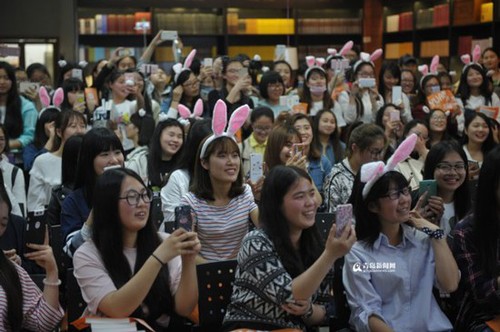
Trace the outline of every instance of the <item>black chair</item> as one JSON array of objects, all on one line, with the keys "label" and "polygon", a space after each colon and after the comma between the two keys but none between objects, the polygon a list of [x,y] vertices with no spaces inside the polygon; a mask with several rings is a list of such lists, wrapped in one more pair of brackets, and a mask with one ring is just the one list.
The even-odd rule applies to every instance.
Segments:
[{"label": "black chair", "polygon": [[333,213],[317,213],[315,218],[315,222],[318,229],[324,241],[328,238],[328,235],[330,230],[332,226],[335,221],[335,214]]},{"label": "black chair", "polygon": [[344,256],[334,263],[334,274],[332,283],[332,287],[334,292],[334,298],[336,310],[336,315],[330,318],[330,331],[350,331],[349,326],[349,320],[351,312],[347,301],[346,292],[343,283],[343,276]]},{"label": "black chair", "polygon": [[200,331],[219,331],[222,325],[222,323],[227,307],[230,302],[232,291],[232,286],[235,276],[235,272],[237,264],[237,260],[230,260],[226,261],[214,262],[197,265],[197,272],[199,292],[199,325],[194,327],[193,330]]},{"label": "black chair", "polygon": [[[67,270],[66,283],[67,305],[68,323],[72,322],[81,317],[86,307],[86,303],[83,299],[80,288],[74,275],[73,274],[73,268]],[[69,324],[69,331],[76,331],[76,328]]]}]

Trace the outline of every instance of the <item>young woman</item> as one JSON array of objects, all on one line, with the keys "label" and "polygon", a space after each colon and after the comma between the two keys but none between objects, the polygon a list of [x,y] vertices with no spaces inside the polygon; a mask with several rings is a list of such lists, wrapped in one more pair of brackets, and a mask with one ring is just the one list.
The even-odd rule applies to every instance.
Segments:
[{"label": "young woman", "polygon": [[491,78],[493,86],[494,92],[498,95],[500,92],[500,75],[499,60],[499,56],[498,52],[491,47],[488,47],[483,51],[482,56],[482,63],[485,68],[487,72],[487,76]]},{"label": "young woman", "polygon": [[6,62],[0,61],[0,123],[4,124],[7,135],[10,138],[8,143],[11,150],[21,150],[33,141],[34,131],[38,116],[38,113],[33,103],[18,94],[14,67]]},{"label": "young woman", "polygon": [[325,245],[315,225],[315,212],[318,206],[315,196],[314,186],[308,174],[301,168],[281,166],[273,168],[265,179],[262,194],[261,212],[259,219],[261,228],[251,232],[245,237],[238,255],[238,265],[231,300],[224,319],[223,330],[228,331],[239,329],[269,330],[286,329],[304,330],[306,326],[317,325],[326,321],[332,312],[330,305],[326,302],[330,294],[324,279],[336,260],[348,252],[357,238],[349,222],[339,237],[336,237],[336,225],[332,227]]},{"label": "young woman", "polygon": [[301,143],[300,135],[294,127],[286,124],[275,126],[269,135],[264,155],[264,160],[267,170],[270,170],[277,165],[296,166],[307,171],[306,167],[307,159],[307,155],[300,153],[295,153],[294,149],[294,145]]},{"label": "young woman", "polygon": [[383,107],[378,110],[375,121],[376,124],[383,129],[388,143],[388,147],[383,160],[387,160],[392,154],[396,148],[403,134],[404,124],[401,117],[402,113],[400,109],[395,105],[391,103],[386,103]]},{"label": "young woman", "polygon": [[295,88],[293,77],[293,72],[292,68],[290,64],[284,60],[278,60],[280,61],[275,61],[273,64],[272,70],[279,73],[282,78],[284,86],[285,86],[285,94],[297,94],[297,92]]},{"label": "young woman", "polygon": [[423,179],[435,179],[437,186],[437,196],[428,197],[429,201],[428,206],[423,206],[424,210],[423,215],[429,220],[442,228],[447,236],[458,221],[465,217],[469,212],[471,205],[471,196],[469,192],[468,177],[468,169],[467,158],[461,146],[455,141],[444,141],[437,144],[430,149],[425,162]]},{"label": "young woman", "polygon": [[30,174],[29,186],[27,195],[27,207],[28,211],[33,211],[46,208],[50,201],[51,191],[53,187],[61,183],[61,158],[65,143],[68,138],[76,134],[84,134],[86,130],[86,121],[82,113],[74,111],[61,112],[55,123],[55,130],[58,137],[54,152],[45,153],[36,158],[31,169]]},{"label": "young woman", "polygon": [[268,71],[263,74],[259,84],[259,90],[262,98],[257,105],[261,107],[266,107],[270,108],[273,112],[275,118],[277,118],[280,113],[289,110],[286,106],[280,104],[280,98],[285,92],[285,86],[283,80],[281,76],[278,72],[272,71]]},{"label": "young woman", "polygon": [[93,200],[92,233],[92,241],[86,241],[76,252],[74,258],[74,273],[88,306],[86,310],[88,314],[117,318],[134,317],[142,318],[157,331],[165,331],[167,327],[175,328],[175,324],[169,324],[174,313],[187,317],[197,304],[198,297],[195,258],[201,246],[196,233],[178,229],[172,235],[158,233],[149,213],[152,194],[135,172],[122,168],[107,171],[97,179]]},{"label": "young woman", "polygon": [[[201,98],[200,95],[200,82],[194,73],[190,70],[183,70],[178,76],[174,83],[172,93],[172,101],[170,107],[169,114],[173,114],[177,115],[177,108],[180,103],[193,111],[196,101]],[[203,111],[202,116],[204,117],[208,116],[208,105],[205,103],[203,103]]]},{"label": "young woman", "polygon": [[490,118],[483,114],[478,112],[473,112],[465,118],[464,137],[464,141],[463,149],[467,157],[469,166],[469,173],[470,179],[477,179],[481,167],[484,159],[488,153],[496,144],[493,138],[493,132]]},{"label": "young woman", "polygon": [[401,71],[401,80],[400,78],[402,90],[408,97],[409,98],[413,109],[413,105],[412,100],[414,101],[415,95],[416,97],[417,85],[417,80],[414,73],[410,70],[406,69],[402,70]]},{"label": "young woman", "polygon": [[324,183],[326,178],[330,173],[332,166],[328,158],[321,154],[321,150],[317,150],[312,144],[313,138],[313,132],[311,120],[306,114],[298,113],[294,114],[290,120],[291,125],[296,129],[300,136],[302,145],[302,154],[307,156],[307,170],[313,181],[313,182],[320,193],[322,192]]},{"label": "young woman", "polygon": [[498,319],[500,312],[500,274],[500,219],[497,212],[500,207],[500,200],[498,195],[500,184],[500,148],[496,147],[485,158],[480,174],[478,184],[478,194],[473,213],[457,224],[456,228],[452,232],[453,238],[452,249],[456,260],[462,274],[461,285],[461,298],[460,309],[454,330],[461,332],[470,331],[493,331],[486,325],[487,321]]},{"label": "young woman", "polygon": [[160,108],[160,104],[150,97],[146,90],[146,80],[145,75],[141,72],[135,69],[129,69],[125,72],[129,73],[133,73],[134,81],[136,87],[128,97],[134,100],[138,103],[142,103],[146,114],[150,115],[154,119],[156,123],[159,121]]},{"label": "young woman", "polygon": [[127,138],[133,141],[134,149],[127,155],[127,159],[125,163],[125,167],[133,170],[142,178],[145,183],[148,183],[148,166],[147,162],[149,150],[149,146],[155,125],[154,119],[143,110],[142,110],[137,113],[132,114],[126,128],[126,134]]},{"label": "young woman", "polygon": [[331,164],[333,165],[339,162],[343,159],[345,151],[345,144],[340,139],[340,130],[338,126],[335,114],[328,110],[322,110],[317,113],[313,121],[313,135],[312,146],[319,151],[321,151],[322,155],[327,157]]},{"label": "young woman", "polygon": [[345,204],[350,198],[355,177],[363,164],[373,161],[382,160],[385,150],[387,144],[387,140],[382,129],[374,124],[360,124],[352,129],[347,146],[346,157],[340,162],[334,165],[325,182],[323,191],[329,212],[334,212],[338,204]]},{"label": "young woman", "polygon": [[160,113],[168,113],[169,104],[169,97],[171,93],[170,78],[162,68],[158,68],[156,72],[151,74],[149,78],[149,82],[152,85],[146,89],[150,93],[151,99],[156,101],[160,106]]},{"label": "young woman", "polygon": [[[62,87],[64,94],[64,99],[60,106],[62,111],[73,110],[85,114],[88,119],[89,113],[85,100],[85,93],[84,95],[85,88],[85,84],[80,79],[76,78],[69,78],[62,83]],[[95,107],[95,101],[94,104]]]},{"label": "young woman", "polygon": [[429,126],[429,135],[428,148],[429,148],[440,142],[449,140],[453,139],[451,132],[453,131],[452,127],[451,120],[446,112],[440,109],[434,109],[427,115],[427,119]]},{"label": "young woman", "polygon": [[[156,187],[161,188],[165,185],[168,175],[172,170],[180,156],[184,141],[184,128],[182,124],[176,120],[172,119],[167,119],[159,122],[155,129],[151,140],[148,158],[148,164],[147,173],[150,187]],[[192,149],[197,149],[197,147],[188,147]]]},{"label": "young woman", "polygon": [[78,247],[83,241],[80,231],[87,219],[91,210],[94,193],[94,188],[97,177],[103,173],[107,167],[122,167],[124,163],[124,153],[123,148],[119,139],[112,131],[106,128],[94,128],[84,135],[82,142],[76,176],[74,190],[63,202],[61,210],[61,230],[63,238],[67,244],[67,248],[66,252],[71,256]]},{"label": "young woman", "polygon": [[[411,211],[411,200],[409,184],[403,175],[395,171],[386,171],[375,176],[368,174],[372,165],[364,165],[356,181],[353,191],[356,231],[359,240],[346,255],[343,271],[343,280],[351,312],[350,324],[358,331],[452,331],[452,325],[440,308],[433,294],[433,286],[437,284],[443,291],[452,292],[457,289],[460,278],[458,269],[442,231],[439,227],[421,217],[418,213]],[[359,178],[371,179],[365,185]],[[417,310],[412,308],[427,308],[424,310]]]},{"label": "young woman", "polygon": [[450,90],[452,93],[454,89],[452,77],[448,72],[439,72],[437,76],[438,77],[441,88],[441,90]]},{"label": "young woman", "polygon": [[94,82],[94,87],[106,98],[109,90],[105,89],[105,84],[109,75],[114,71],[125,71],[128,69],[132,69],[137,67],[137,59],[133,56],[121,56],[120,54],[123,48],[119,47],[113,51],[110,58],[106,64],[102,68],[98,74]]},{"label": "young woman", "polygon": [[[59,303],[59,286],[61,282],[58,278],[58,268],[51,248],[48,244],[48,234],[46,233],[45,243],[41,245],[37,244],[26,244],[33,251],[25,254],[26,258],[34,261],[45,270],[46,275],[43,280],[44,288],[42,293],[28,274],[20,265],[14,262],[19,257],[11,257],[11,252],[0,251],[0,328],[4,331],[20,331],[25,329],[36,331],[53,331],[62,319],[64,313]],[[8,221],[12,206],[5,190],[1,187],[0,192],[0,237],[4,234],[5,228]]]},{"label": "young woman", "polygon": [[401,94],[401,100],[393,100],[392,95],[392,87],[401,85],[401,71],[396,61],[385,61],[382,66],[379,76],[379,93],[383,98],[386,104],[393,104],[397,106],[401,111],[402,118],[405,123],[412,119],[410,102],[408,96],[403,91]]}]

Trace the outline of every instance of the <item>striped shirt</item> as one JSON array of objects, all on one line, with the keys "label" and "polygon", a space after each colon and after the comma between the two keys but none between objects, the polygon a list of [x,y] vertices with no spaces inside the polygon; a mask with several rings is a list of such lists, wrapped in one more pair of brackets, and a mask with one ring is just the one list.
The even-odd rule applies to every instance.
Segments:
[{"label": "striped shirt", "polygon": [[[45,300],[42,293],[32,280],[26,271],[21,267],[16,264],[13,264],[17,270],[21,284],[23,300],[23,314],[24,320],[22,326],[23,329],[34,331],[52,331],[62,319],[64,313],[61,307],[56,308],[52,308]],[[2,287],[0,287],[0,331],[11,331],[10,327],[7,322],[8,314],[6,293]]]},{"label": "striped shirt", "polygon": [[197,220],[197,232],[202,246],[200,254],[205,260],[214,261],[233,259],[237,256],[243,237],[248,233],[249,225],[249,215],[253,210],[257,208],[250,186],[244,184],[244,192],[240,195],[230,200],[228,204],[224,206],[219,206],[209,205],[206,200],[196,197],[192,192],[188,192],[182,199],[180,205],[190,205],[194,210]]}]

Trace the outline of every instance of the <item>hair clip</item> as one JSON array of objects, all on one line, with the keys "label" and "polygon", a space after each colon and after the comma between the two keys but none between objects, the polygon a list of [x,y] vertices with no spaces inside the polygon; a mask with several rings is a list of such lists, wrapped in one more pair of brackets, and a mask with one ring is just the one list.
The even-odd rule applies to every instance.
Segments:
[{"label": "hair clip", "polygon": [[54,92],[52,100],[52,105],[51,103],[51,99],[46,88],[43,85],[39,90],[39,96],[41,103],[43,107],[41,111],[39,113],[39,118],[40,118],[44,111],[50,108],[53,108],[61,112],[60,106],[64,100],[64,92],[62,88],[59,88]]},{"label": "hair clip", "polygon": [[165,113],[160,113],[158,116],[158,122],[162,122],[167,120],[168,118],[169,120],[169,116]]},{"label": "hair clip", "polygon": [[175,72],[174,81],[176,83],[179,76],[182,72],[187,70],[191,71],[190,67],[194,58],[196,54],[196,49],[193,49],[188,55],[185,60],[184,64],[180,63],[175,64],[173,67],[173,71]]},{"label": "hair clip", "polygon": [[383,53],[383,50],[379,48],[380,49],[377,49],[371,54],[365,52],[361,52],[360,55],[360,59],[354,64],[353,68],[353,72],[356,72],[357,67],[362,64],[365,63],[371,64],[374,68],[374,61],[381,57]]}]

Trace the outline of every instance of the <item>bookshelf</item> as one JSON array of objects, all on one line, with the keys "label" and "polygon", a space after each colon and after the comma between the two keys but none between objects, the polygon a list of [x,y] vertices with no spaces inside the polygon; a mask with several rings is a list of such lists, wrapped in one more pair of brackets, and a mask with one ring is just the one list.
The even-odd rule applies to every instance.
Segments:
[{"label": "bookshelf", "polygon": [[[80,58],[84,57],[90,62],[98,61],[98,56],[105,55],[118,46],[128,47],[136,50],[136,54],[140,53],[145,41],[149,43],[158,30],[177,30],[187,51],[195,45],[201,57],[223,54],[234,55],[240,53],[246,53],[251,56],[258,53],[264,61],[273,61],[275,44],[284,44],[291,47],[298,47],[300,60],[310,53],[325,56],[327,47],[339,47],[349,40],[353,40],[356,45],[362,45],[362,9],[364,0],[353,0],[347,3],[341,0],[187,0],[110,0],[106,1],[94,0],[77,0],[76,14],[77,18],[78,44]],[[151,22],[151,28],[145,35],[133,29],[137,12]],[[167,42],[157,49],[154,60],[171,61],[170,44]],[[118,20],[120,25],[112,20]]]},{"label": "bookshelf", "polygon": [[397,1],[383,0],[384,12],[384,24],[383,45],[386,57],[392,59],[396,59],[407,52],[421,59],[423,63],[428,63],[433,55],[438,54],[443,59],[443,63],[451,68],[460,70],[461,66],[459,56],[466,53],[470,53],[475,44],[480,44],[482,49],[490,46],[499,47],[500,27],[499,0],[441,0],[435,1],[427,0],[415,1],[401,0]]}]

